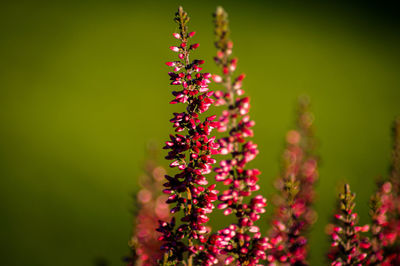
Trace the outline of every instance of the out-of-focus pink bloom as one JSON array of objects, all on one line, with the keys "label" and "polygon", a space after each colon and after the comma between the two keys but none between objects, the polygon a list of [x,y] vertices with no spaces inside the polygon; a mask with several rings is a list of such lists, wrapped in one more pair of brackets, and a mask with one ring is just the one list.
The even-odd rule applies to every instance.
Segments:
[{"label": "out-of-focus pink bloom", "polygon": [[133,252],[132,257],[127,259],[129,266],[148,266],[157,265],[163,254],[160,249],[161,245],[160,241],[158,241],[160,234],[156,232],[158,225],[158,221],[167,219],[169,216],[169,210],[168,206],[165,202],[167,198],[162,192],[162,181],[166,172],[164,168],[159,166],[155,162],[155,158],[151,158],[146,162],[145,173],[139,179],[141,188],[136,195],[137,205],[137,213],[134,222],[134,233],[130,242],[131,247]]},{"label": "out-of-focus pink bloom", "polygon": [[276,187],[278,191],[274,198],[274,202],[276,207],[272,220],[274,225],[268,234],[273,245],[271,252],[272,260],[290,264],[303,265],[307,265],[307,231],[316,220],[316,214],[312,206],[315,196],[315,190],[314,185],[318,178],[318,158],[314,155],[315,143],[312,126],[313,122],[313,118],[312,114],[309,110],[309,102],[308,98],[300,98],[299,102],[297,124],[296,129],[289,131],[286,136],[286,146],[283,156],[283,162],[281,174],[276,181]]},{"label": "out-of-focus pink bloom", "polygon": [[371,199],[371,216],[372,220],[371,229],[372,234],[371,243],[371,250],[367,259],[370,264],[377,265],[400,265],[400,117],[394,122],[393,133],[393,138],[392,161],[389,179],[378,186],[378,189]]}]

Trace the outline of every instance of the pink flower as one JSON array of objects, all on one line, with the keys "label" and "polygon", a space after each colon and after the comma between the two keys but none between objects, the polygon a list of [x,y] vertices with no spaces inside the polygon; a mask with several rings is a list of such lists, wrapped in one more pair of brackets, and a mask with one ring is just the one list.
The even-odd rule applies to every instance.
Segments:
[{"label": "pink flower", "polygon": [[316,216],[312,206],[315,192],[314,188],[314,184],[318,177],[317,160],[314,154],[312,123],[312,115],[308,109],[308,99],[302,97],[299,102],[297,124],[296,129],[289,131],[286,136],[286,147],[283,154],[283,168],[279,177],[276,181],[276,187],[278,191],[274,201],[276,208],[273,216],[274,226],[269,232],[269,236],[274,244],[270,254],[275,257],[273,259],[300,265],[307,264],[307,237],[306,233],[314,222]]},{"label": "pink flower", "polygon": [[197,60],[189,61],[190,50],[196,49],[200,44],[189,44],[190,38],[194,36],[194,32],[187,33],[187,24],[189,20],[186,12],[180,7],[176,15],[175,21],[179,24],[180,33],[173,36],[180,40],[179,46],[173,46],[169,49],[175,52],[180,52],[178,61],[168,62],[167,65],[175,67],[174,72],[169,72],[171,84],[180,87],[172,93],[174,98],[170,103],[174,104],[181,103],[186,105],[185,112],[175,113],[170,121],[177,132],[183,133],[171,135],[164,148],[169,150],[166,159],[171,160],[170,167],[177,169],[177,173],[173,175],[165,175],[166,180],[164,193],[168,194],[167,204],[173,205],[170,212],[176,215],[181,212],[182,218],[182,224],[177,227],[174,218],[169,222],[160,222],[158,230],[163,235],[158,239],[164,242],[162,249],[167,257],[168,262],[174,263],[182,262],[186,256],[189,260],[197,263],[210,262],[215,262],[217,258],[212,256],[204,257],[205,251],[204,243],[209,241],[205,235],[208,231],[205,225],[209,220],[208,215],[214,208],[213,202],[217,200],[218,192],[213,185],[207,187],[208,181],[205,176],[210,173],[215,160],[212,156],[218,153],[218,145],[215,141],[215,137],[210,137],[211,130],[217,127],[218,123],[214,121],[215,116],[206,117],[204,121],[200,119],[199,114],[205,113],[214,102],[212,98],[213,92],[207,88],[211,77],[210,73],[202,73],[200,65],[204,64],[204,60]]},{"label": "pink flower", "polygon": [[163,254],[160,249],[161,245],[160,241],[158,239],[159,235],[156,231],[159,219],[163,220],[169,218],[169,210],[168,206],[165,202],[167,197],[161,193],[162,187],[162,183],[165,173],[165,169],[159,166],[155,162],[155,158],[151,158],[146,163],[145,167],[146,173],[140,179],[140,184],[141,188],[137,194],[138,210],[134,223],[134,233],[130,242],[130,245],[133,253],[131,258],[127,258],[128,266],[139,265],[156,265],[158,260],[162,258]]},{"label": "pink flower", "polygon": [[370,241],[371,245],[368,260],[371,264],[378,265],[396,265],[400,264],[400,223],[399,219],[400,215],[400,117],[394,122],[393,133],[392,164],[389,179],[381,184],[379,184],[377,192],[371,197],[371,210],[370,212],[372,220],[371,228],[372,236]]},{"label": "pink flower", "polygon": [[180,50],[180,48],[176,46],[172,46],[171,45],[170,50],[174,52],[179,52]]},{"label": "pink flower", "polygon": [[357,216],[352,214],[355,204],[354,202],[355,198],[355,194],[350,191],[350,187],[347,183],[344,187],[344,192],[340,194],[340,210],[339,208],[340,215],[336,215],[335,221],[334,232],[331,233],[332,241],[331,249],[327,257],[332,261],[332,265],[369,265],[370,262],[367,259],[367,255],[363,250],[369,251],[370,245],[369,239],[365,237],[361,238],[360,232],[365,232],[369,230],[369,225],[361,226],[357,226]]},{"label": "pink flower", "polygon": [[218,208],[223,210],[224,215],[235,214],[237,218],[236,222],[218,232],[218,236],[222,237],[223,241],[218,243],[219,253],[226,255],[225,264],[250,265],[256,265],[261,260],[266,259],[265,249],[271,248],[267,239],[261,237],[260,230],[254,223],[260,218],[260,214],[265,212],[266,199],[260,195],[246,200],[255,191],[259,190],[258,177],[261,172],[257,169],[249,169],[245,166],[259,154],[257,145],[246,139],[253,136],[252,128],[255,124],[248,115],[250,107],[250,101],[248,97],[237,97],[244,92],[239,93],[244,75],[233,78],[233,73],[236,69],[237,59],[230,59],[232,44],[226,37],[228,33],[228,25],[227,16],[223,8],[218,8],[214,16],[215,20],[217,37],[216,46],[218,50],[215,60],[217,64],[221,69],[222,75],[212,75],[213,80],[218,83],[222,83],[225,91],[217,91],[214,95],[217,105],[225,105],[226,109],[222,113],[218,120],[218,131],[223,132],[230,131],[226,136],[218,140],[220,147],[220,153],[231,157],[221,161],[220,166],[215,169],[217,181],[221,182],[228,187],[218,198],[220,202]]}]

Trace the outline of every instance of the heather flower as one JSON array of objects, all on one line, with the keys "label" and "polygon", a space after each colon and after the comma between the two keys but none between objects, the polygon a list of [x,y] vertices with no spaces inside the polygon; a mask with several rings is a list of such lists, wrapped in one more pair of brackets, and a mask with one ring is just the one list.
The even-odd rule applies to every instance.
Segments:
[{"label": "heather flower", "polygon": [[132,254],[131,258],[128,258],[128,266],[132,266],[136,265],[145,266],[157,265],[157,261],[161,259],[163,254],[160,249],[161,245],[160,241],[158,241],[159,233],[155,232],[158,226],[158,221],[167,219],[169,216],[169,211],[168,206],[165,202],[167,197],[162,192],[162,183],[166,172],[164,168],[156,164],[154,156],[154,152],[152,152],[153,157],[146,161],[145,172],[139,179],[141,188],[136,195],[137,209],[138,210],[134,221],[134,233],[129,243],[132,250]]},{"label": "heather flower", "polygon": [[296,129],[292,130],[287,133],[286,140],[287,144],[283,156],[282,172],[276,182],[276,187],[278,191],[274,198],[276,209],[272,219],[273,226],[269,234],[273,247],[268,258],[268,262],[278,262],[285,265],[307,265],[307,231],[316,220],[316,214],[312,206],[315,196],[315,191],[314,187],[315,183],[318,178],[318,158],[314,155],[315,145],[315,141],[313,131],[313,116],[309,109],[309,102],[308,98],[300,98],[298,110],[297,125]]},{"label": "heather flower", "polygon": [[[162,249],[165,253],[164,260],[165,265],[184,261],[188,265],[199,263],[197,257],[204,249],[204,243],[208,241],[206,235],[208,231],[205,225],[209,220],[208,215],[214,208],[213,202],[217,200],[217,192],[214,185],[208,186],[208,181],[205,176],[210,173],[215,159],[211,156],[218,153],[218,144],[214,143],[215,137],[210,136],[211,130],[216,127],[217,123],[212,121],[217,117],[213,116],[202,119],[200,115],[208,110],[214,102],[212,98],[213,92],[208,90],[211,74],[201,72],[204,61],[196,59],[191,61],[188,55],[199,46],[190,42],[195,33],[188,31],[189,16],[180,6],[175,16],[175,20],[179,28],[179,32],[172,35],[179,41],[178,45],[169,48],[178,54],[178,60],[165,63],[174,69],[169,73],[171,84],[179,88],[173,92],[174,99],[169,103],[174,104],[181,103],[186,105],[185,111],[180,113],[174,113],[171,121],[176,132],[182,132],[171,135],[164,148],[170,150],[165,158],[171,160],[170,167],[177,168],[178,172],[174,175],[166,175],[166,180],[164,193],[168,195],[167,203],[174,206],[170,211],[176,216],[169,222],[160,222],[160,226],[157,230],[163,234],[159,239],[163,241]],[[176,223],[176,217],[182,216],[180,224]]]},{"label": "heather flower", "polygon": [[228,135],[218,140],[221,154],[230,156],[230,158],[222,160],[219,167],[215,169],[217,181],[221,182],[228,187],[218,198],[220,202],[218,208],[223,210],[224,215],[235,214],[236,222],[219,231],[216,237],[218,239],[217,246],[219,253],[225,256],[224,264],[247,265],[256,265],[261,260],[266,259],[265,251],[269,246],[268,240],[261,236],[259,227],[254,224],[265,211],[266,199],[260,195],[250,198],[253,192],[259,190],[258,177],[261,172],[257,169],[250,169],[246,167],[247,163],[253,160],[258,153],[257,145],[247,139],[253,136],[252,128],[255,123],[249,118],[250,99],[243,96],[242,82],[245,74],[234,76],[237,63],[237,59],[231,57],[233,44],[229,37],[229,29],[227,13],[219,6],[214,15],[217,55],[214,60],[221,70],[221,75],[213,75],[214,81],[222,84],[224,91],[215,91],[216,105],[223,105],[227,107],[219,118],[218,130]]},{"label": "heather flower", "polygon": [[394,122],[393,133],[393,140],[392,161],[389,179],[379,186],[378,190],[371,200],[372,234],[371,243],[372,245],[370,257],[372,263],[384,265],[400,265],[400,117]]},{"label": "heather flower", "polygon": [[394,235],[391,231],[389,227],[388,218],[388,212],[393,210],[393,205],[392,184],[389,182],[385,182],[380,186],[378,191],[371,197],[370,206],[370,215],[372,220],[371,225],[371,234],[372,234],[370,242],[371,244],[371,248],[367,259],[367,263],[373,265],[391,265],[390,261],[394,257],[386,256],[385,251],[386,247],[390,245],[394,239]]},{"label": "heather flower", "polygon": [[330,264],[334,266],[367,265],[367,253],[370,247],[369,239],[365,238],[361,238],[360,232],[361,233],[369,231],[369,225],[361,226],[357,226],[358,216],[354,211],[355,203],[355,194],[350,191],[350,187],[347,183],[344,187],[344,192],[339,194],[339,208],[338,213],[334,215],[335,221],[333,225],[332,224],[330,233],[332,240],[331,249],[327,257],[333,262]]},{"label": "heather flower", "polygon": [[392,185],[392,208],[388,212],[388,228],[386,234],[390,242],[387,249],[386,253],[386,257],[390,259],[391,263],[394,265],[400,265],[400,116],[395,122],[393,128],[393,141],[392,158],[390,176],[389,181]]}]

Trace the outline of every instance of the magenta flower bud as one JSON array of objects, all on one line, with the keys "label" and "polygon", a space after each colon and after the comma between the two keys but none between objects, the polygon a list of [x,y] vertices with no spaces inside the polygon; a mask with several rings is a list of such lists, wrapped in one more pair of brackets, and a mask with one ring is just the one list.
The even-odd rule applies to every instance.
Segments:
[{"label": "magenta flower bud", "polygon": [[178,33],[173,33],[173,37],[177,39],[180,39],[181,37],[182,36]]},{"label": "magenta flower bud", "polygon": [[175,161],[171,163],[170,162],[170,167],[175,167],[180,165],[179,161],[177,160]]},{"label": "magenta flower bud", "polygon": [[217,83],[221,83],[223,80],[221,76],[217,75],[213,75],[212,77],[215,83],[216,82]]},{"label": "magenta flower bud", "polygon": [[339,220],[343,219],[343,216],[339,214],[335,214],[334,217]]},{"label": "magenta flower bud", "polygon": [[247,75],[244,74],[239,75],[236,79],[238,81],[242,81],[245,77]]},{"label": "magenta flower bud", "polygon": [[187,35],[190,37],[192,37],[197,33],[193,31],[194,32],[191,32]]},{"label": "magenta flower bud", "polygon": [[256,226],[250,226],[249,228],[249,232],[256,233],[258,233],[260,229]]},{"label": "magenta flower bud", "polygon": [[248,249],[244,247],[240,249],[240,252],[244,254],[247,254],[248,253]]},{"label": "magenta flower bud", "polygon": [[203,76],[204,78],[209,79],[213,76],[209,73],[204,73]]},{"label": "magenta flower bud", "polygon": [[199,43],[194,43],[196,44],[192,44],[191,47],[190,45],[191,49],[197,49],[199,47]]},{"label": "magenta flower bud", "polygon": [[176,46],[172,46],[171,45],[170,50],[174,52],[179,52],[180,50],[180,48]]},{"label": "magenta flower bud", "polygon": [[337,233],[342,232],[343,231],[341,227],[336,226],[336,228],[335,226],[333,230]]},{"label": "magenta flower bud", "polygon": [[181,208],[177,206],[177,207],[172,208],[170,211],[170,213],[174,214],[175,213],[179,211],[180,209]]},{"label": "magenta flower bud", "polygon": [[222,203],[218,204],[217,208],[218,206],[218,209],[224,209],[228,207],[228,204],[226,203]]},{"label": "magenta flower bud", "polygon": [[162,192],[166,194],[171,194],[172,192],[172,190],[168,189],[164,189]]},{"label": "magenta flower bud", "polygon": [[360,248],[365,249],[369,249],[371,246],[371,244],[367,242],[361,242],[360,244]]},{"label": "magenta flower bud", "polygon": [[234,261],[234,257],[232,256],[230,256],[226,258],[224,262],[226,264],[224,265],[229,265]]},{"label": "magenta flower bud", "polygon": [[232,213],[232,209],[227,209],[225,210],[224,210],[223,214],[226,215],[228,215]]},{"label": "magenta flower bud", "polygon": [[254,212],[251,212],[249,216],[252,221],[256,221],[261,217],[259,215]]}]

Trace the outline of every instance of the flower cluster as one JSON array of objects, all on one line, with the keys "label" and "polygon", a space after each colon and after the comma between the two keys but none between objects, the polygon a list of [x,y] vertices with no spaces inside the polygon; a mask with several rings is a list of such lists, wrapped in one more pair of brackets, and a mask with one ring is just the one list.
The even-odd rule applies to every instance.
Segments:
[{"label": "flower cluster", "polygon": [[387,247],[386,257],[391,259],[390,260],[393,265],[400,265],[400,117],[394,122],[393,133],[393,139],[392,160],[390,176],[390,181],[392,185],[392,207],[389,211],[388,216],[388,229],[386,235],[390,237],[389,239],[391,240]]},{"label": "flower cluster", "polygon": [[392,184],[393,192],[392,190],[393,202],[393,207],[389,217],[390,230],[391,230],[394,236],[393,245],[394,247],[391,255],[396,254],[397,256],[397,262],[400,263],[400,201],[400,117],[394,122],[393,133],[393,139],[392,160],[390,176],[390,181]]},{"label": "flower cluster", "polygon": [[251,196],[252,192],[259,190],[258,177],[261,172],[257,169],[247,169],[246,164],[254,159],[258,153],[257,145],[245,139],[253,136],[252,128],[255,123],[250,118],[248,114],[250,106],[250,101],[248,97],[238,97],[243,95],[242,82],[245,76],[241,74],[234,79],[233,75],[237,64],[237,58],[231,58],[233,45],[229,37],[229,30],[226,12],[220,6],[214,15],[217,54],[215,61],[222,71],[222,75],[213,75],[213,80],[217,83],[221,83],[225,91],[216,91],[214,95],[216,99],[216,105],[225,105],[226,107],[219,119],[218,132],[228,132],[228,135],[218,140],[221,155],[230,155],[231,158],[220,161],[220,166],[215,169],[217,181],[221,182],[228,187],[218,198],[220,202],[218,208],[223,210],[224,215],[235,214],[237,221],[226,228],[217,232],[220,238],[219,244],[220,254],[225,256],[225,264],[248,265],[256,265],[261,260],[266,258],[265,250],[269,248],[268,240],[261,236],[260,229],[253,223],[260,218],[260,214],[265,212],[266,200],[261,194],[251,198],[247,204],[245,198]]},{"label": "flower cluster", "polygon": [[[177,54],[177,59],[165,64],[173,69],[169,72],[170,84],[176,87],[170,104],[184,104],[184,111],[174,113],[170,121],[175,131],[163,147],[168,151],[166,158],[169,162],[170,174],[150,160],[146,168],[146,178],[141,179],[141,188],[137,195],[138,211],[134,224],[135,232],[130,242],[132,257],[128,259],[128,265],[187,265],[262,265],[262,260],[269,265],[307,265],[308,241],[307,233],[317,218],[313,205],[315,200],[315,184],[319,176],[318,170],[319,160],[315,153],[316,142],[313,127],[313,115],[309,110],[309,98],[300,98],[295,128],[287,133],[285,149],[282,158],[282,170],[275,184],[278,191],[272,200],[276,205],[268,237],[264,237],[256,223],[264,212],[267,202],[263,196],[253,193],[260,189],[258,182],[261,172],[257,169],[253,169],[247,166],[258,154],[258,146],[248,139],[253,137],[254,121],[249,118],[250,99],[244,95],[242,85],[245,74],[235,75],[238,59],[232,56],[233,44],[231,40],[227,13],[219,6],[214,15],[217,54],[214,59],[221,73],[212,75],[202,71],[203,60],[189,58],[192,53],[200,44],[190,42],[196,33],[188,31],[189,16],[180,6],[174,17],[180,31],[172,35],[179,43],[169,48]],[[354,211],[355,194],[351,192],[349,184],[344,186],[344,192],[340,194],[338,210],[333,224],[328,226],[332,242],[329,258],[334,266],[359,265],[400,265],[400,117],[395,123],[392,165],[389,178],[380,183],[370,202],[371,225],[357,226],[358,216]],[[207,224],[216,202],[223,214],[232,218],[228,224],[221,225],[221,229],[213,232]],[[210,184],[207,175],[214,171],[216,180],[224,188],[220,194],[216,189],[216,184]],[[225,107],[220,116],[205,114],[212,105]],[[224,89],[213,92],[208,87],[212,79]],[[215,127],[223,136],[218,139],[210,134]],[[217,167],[213,167],[216,154],[222,155]]]},{"label": "flower cluster", "polygon": [[386,256],[385,251],[386,247],[392,244],[395,236],[395,234],[389,229],[388,216],[388,212],[393,210],[392,186],[390,182],[385,182],[380,186],[378,191],[371,197],[370,206],[370,215],[372,220],[371,225],[371,234],[372,234],[370,242],[371,244],[369,255],[367,258],[367,264],[377,265],[382,264],[387,265],[391,265],[390,261],[394,258]]},{"label": "flower cluster", "polygon": [[283,154],[283,164],[281,176],[276,180],[276,187],[279,193],[274,198],[274,202],[277,207],[272,219],[273,226],[269,234],[273,246],[271,253],[268,257],[268,262],[276,262],[303,265],[307,265],[307,241],[306,232],[314,222],[316,218],[315,210],[311,209],[315,195],[314,183],[318,178],[318,171],[317,169],[318,161],[314,153],[315,141],[313,135],[313,118],[312,114],[309,110],[309,99],[304,97],[299,100],[297,124],[297,128],[288,132],[286,139],[286,148]]},{"label": "flower cluster", "polygon": [[175,113],[171,121],[176,132],[187,132],[182,134],[171,135],[164,148],[170,150],[165,158],[172,161],[169,167],[178,169],[178,173],[172,176],[166,175],[167,182],[165,186],[164,193],[168,195],[167,203],[176,205],[171,209],[171,213],[182,213],[181,224],[177,225],[174,218],[169,222],[161,222],[158,231],[163,234],[159,239],[164,241],[162,248],[165,253],[164,264],[173,263],[187,259],[187,264],[192,265],[197,256],[204,248],[204,243],[208,240],[205,235],[208,231],[205,225],[209,219],[207,215],[214,209],[213,202],[217,200],[217,192],[214,185],[206,187],[208,183],[205,175],[210,173],[215,160],[211,156],[218,153],[218,144],[214,142],[215,137],[210,137],[211,130],[216,127],[217,123],[212,121],[217,117],[212,116],[201,119],[200,114],[205,113],[214,102],[212,98],[213,92],[208,90],[208,83],[210,83],[211,74],[202,72],[201,66],[205,61],[197,60],[190,61],[189,56],[190,52],[199,47],[198,43],[190,44],[189,41],[196,33],[188,32],[187,25],[190,19],[185,11],[180,6],[174,18],[179,27],[180,32],[172,35],[179,41],[179,45],[170,47],[170,49],[178,54],[178,60],[165,63],[174,69],[169,74],[172,85],[179,86],[178,90],[173,92],[174,99],[169,103],[174,104],[181,103],[186,104],[186,111],[181,113]]},{"label": "flower cluster", "polygon": [[394,122],[393,135],[392,164],[389,179],[378,186],[378,190],[375,195],[371,198],[371,210],[372,226],[371,251],[368,257],[371,264],[394,265],[400,265],[400,117]]},{"label": "flower cluster", "polygon": [[352,212],[354,205],[354,195],[349,192],[348,186],[345,187],[345,193],[341,195],[341,209],[343,213],[334,217],[343,222],[345,226],[332,228],[333,248],[329,256],[333,262],[332,265],[400,265],[400,249],[399,245],[400,239],[400,199],[399,195],[400,173],[400,118],[395,122],[394,133],[394,140],[391,171],[389,179],[380,183],[377,192],[371,197],[370,206],[371,225],[370,230],[371,234],[370,238],[365,237],[361,241],[358,233],[361,231],[369,231],[369,226],[360,227],[355,225],[357,218],[356,214]]},{"label": "flower cluster", "polygon": [[147,266],[156,265],[158,260],[162,259],[162,253],[160,249],[161,244],[158,240],[159,234],[155,231],[158,226],[158,221],[167,219],[169,216],[169,209],[166,203],[166,196],[162,194],[162,183],[166,172],[164,168],[157,165],[154,158],[151,158],[146,161],[145,170],[145,174],[139,178],[141,188],[136,195],[137,207],[138,211],[135,218],[134,225],[134,233],[129,243],[132,250],[132,256],[127,258],[128,266],[140,265]]},{"label": "flower cluster", "polygon": [[346,183],[344,187],[344,192],[340,194],[339,209],[338,213],[334,215],[335,222],[331,229],[330,234],[332,238],[332,243],[330,252],[328,256],[332,262],[332,266],[366,265],[367,261],[368,250],[370,249],[371,245],[369,242],[368,238],[361,238],[360,233],[369,231],[369,225],[357,226],[358,218],[357,213],[354,212],[355,202],[355,194],[350,191],[350,186]]}]

